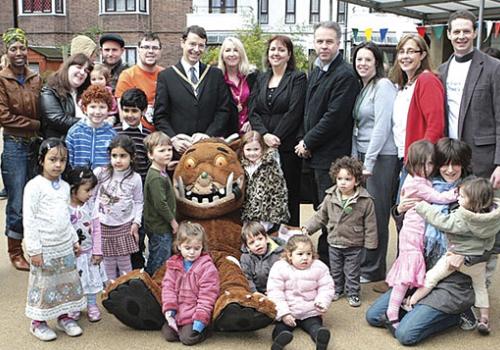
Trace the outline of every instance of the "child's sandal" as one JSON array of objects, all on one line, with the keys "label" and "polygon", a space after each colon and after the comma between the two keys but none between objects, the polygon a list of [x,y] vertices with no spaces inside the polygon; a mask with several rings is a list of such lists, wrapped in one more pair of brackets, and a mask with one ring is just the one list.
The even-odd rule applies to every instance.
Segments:
[{"label": "child's sandal", "polygon": [[491,330],[490,331],[490,327],[489,320],[487,319],[481,318],[477,326],[477,328],[478,332],[482,335],[489,335]]}]

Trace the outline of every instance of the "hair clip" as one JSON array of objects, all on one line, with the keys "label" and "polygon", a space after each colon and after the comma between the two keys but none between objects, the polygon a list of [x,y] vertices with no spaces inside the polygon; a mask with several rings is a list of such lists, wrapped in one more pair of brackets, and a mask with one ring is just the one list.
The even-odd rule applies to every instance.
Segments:
[{"label": "hair clip", "polygon": [[79,175],[80,180],[82,177],[83,179],[84,173],[82,170]]}]

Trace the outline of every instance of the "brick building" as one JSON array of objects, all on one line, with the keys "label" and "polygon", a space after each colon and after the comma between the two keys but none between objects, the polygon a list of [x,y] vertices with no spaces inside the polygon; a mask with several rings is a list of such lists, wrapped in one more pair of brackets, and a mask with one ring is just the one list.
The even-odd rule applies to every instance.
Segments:
[{"label": "brick building", "polygon": [[77,34],[98,28],[105,33],[118,33],[123,37],[126,43],[126,51],[124,59],[130,63],[134,64],[137,56],[137,44],[141,33],[145,31],[152,31],[159,34],[162,42],[163,49],[160,64],[166,66],[176,63],[181,55],[181,51],[179,42],[181,34],[186,25],[186,13],[191,11],[192,0],[92,0],[88,1],[72,0],[2,0],[2,9],[0,13],[0,31],[4,32],[7,28],[12,27],[14,22],[14,8],[17,7],[17,16],[18,26],[26,31],[30,42],[30,46],[41,48],[59,48],[64,45],[68,45],[73,37]]}]

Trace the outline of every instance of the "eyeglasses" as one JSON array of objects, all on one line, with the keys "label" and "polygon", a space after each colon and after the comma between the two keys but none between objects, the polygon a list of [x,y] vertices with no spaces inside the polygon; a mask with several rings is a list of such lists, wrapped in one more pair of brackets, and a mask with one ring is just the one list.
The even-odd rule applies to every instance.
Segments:
[{"label": "eyeglasses", "polygon": [[146,51],[152,50],[153,51],[158,51],[162,48],[158,46],[154,46],[144,45],[139,47],[141,48],[139,49],[142,49]]},{"label": "eyeglasses", "polygon": [[417,53],[421,53],[422,51],[423,50],[419,50],[409,49],[405,51],[405,50],[402,49],[397,52],[398,55],[402,55],[406,54],[410,56],[412,56],[416,54]]}]

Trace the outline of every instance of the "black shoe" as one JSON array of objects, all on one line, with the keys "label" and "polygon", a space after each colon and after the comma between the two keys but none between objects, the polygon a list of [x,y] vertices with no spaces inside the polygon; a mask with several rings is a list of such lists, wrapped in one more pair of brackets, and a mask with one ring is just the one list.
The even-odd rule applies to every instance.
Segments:
[{"label": "black shoe", "polygon": [[323,327],[321,327],[318,331],[316,337],[316,350],[325,350],[327,349],[330,338],[330,332],[327,328]]},{"label": "black shoe", "polygon": [[282,349],[293,340],[293,336],[292,332],[288,331],[284,331],[280,333],[279,333],[274,340],[272,345],[271,350],[280,350]]},{"label": "black shoe", "polygon": [[399,320],[396,320],[390,321],[385,313],[380,317],[380,321],[383,322],[384,326],[388,329],[393,336],[395,339],[396,337],[396,329],[394,326],[395,323],[399,323]]}]

